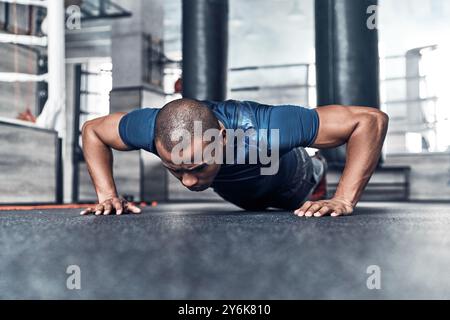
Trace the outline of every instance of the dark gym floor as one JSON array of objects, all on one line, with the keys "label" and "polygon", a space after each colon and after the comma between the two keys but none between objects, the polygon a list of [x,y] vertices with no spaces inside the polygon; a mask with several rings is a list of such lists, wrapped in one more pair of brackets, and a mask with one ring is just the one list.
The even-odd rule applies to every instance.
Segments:
[{"label": "dark gym floor", "polygon": [[[169,204],[145,208],[143,214],[133,216],[81,217],[78,210],[18,212],[0,212],[0,298],[77,299],[106,298],[199,299],[365,299],[450,298],[450,205],[441,204],[363,203],[352,217],[312,219],[298,218],[287,212],[271,212],[251,213],[240,211],[234,206],[220,203],[192,204]],[[68,290],[66,286],[66,267],[77,264],[81,269],[81,290]],[[366,271],[371,264],[381,267],[381,290],[368,290],[366,283],[369,276]]]}]

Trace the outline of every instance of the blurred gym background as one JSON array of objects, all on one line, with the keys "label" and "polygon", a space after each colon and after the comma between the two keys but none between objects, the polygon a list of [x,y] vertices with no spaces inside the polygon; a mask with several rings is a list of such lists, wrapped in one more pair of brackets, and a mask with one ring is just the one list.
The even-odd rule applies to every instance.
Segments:
[{"label": "blurred gym background", "polygon": [[[450,199],[450,92],[447,79],[450,72],[450,2],[446,0],[190,0],[0,0],[0,204],[87,203],[97,200],[81,152],[80,130],[85,121],[111,113],[143,107],[159,107],[183,94],[200,99],[228,99],[251,100],[271,104],[291,104],[314,107],[328,103],[359,104],[380,108],[391,117],[390,127],[382,161],[363,199],[385,201],[445,201]],[[190,193],[171,178],[153,155],[140,151],[115,154],[114,172],[120,195],[134,201],[220,200],[212,192]],[[327,156],[332,165],[328,180],[331,192],[336,186],[345,156],[340,149],[328,152]]]}]

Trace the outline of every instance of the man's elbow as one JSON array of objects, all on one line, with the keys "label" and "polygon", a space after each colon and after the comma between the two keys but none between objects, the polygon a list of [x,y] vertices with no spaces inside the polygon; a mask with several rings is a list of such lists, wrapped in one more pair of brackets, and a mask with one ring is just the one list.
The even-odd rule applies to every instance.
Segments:
[{"label": "man's elbow", "polygon": [[372,108],[368,113],[367,111],[366,117],[365,117],[368,124],[374,129],[383,134],[387,132],[389,124],[389,116],[384,112],[374,108]]},{"label": "man's elbow", "polygon": [[384,133],[388,130],[389,122],[390,121],[389,117],[385,112],[378,110],[377,109],[376,116],[378,125],[382,130]]},{"label": "man's elbow", "polygon": [[89,120],[91,121],[87,121],[83,124],[81,132],[83,139],[84,139],[90,136],[95,135],[94,127],[95,127],[93,120]]}]

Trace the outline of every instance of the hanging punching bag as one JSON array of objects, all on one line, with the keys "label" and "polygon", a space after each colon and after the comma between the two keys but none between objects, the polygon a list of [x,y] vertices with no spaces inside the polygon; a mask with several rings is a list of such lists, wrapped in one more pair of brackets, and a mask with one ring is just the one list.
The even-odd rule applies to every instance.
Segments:
[{"label": "hanging punching bag", "polygon": [[183,0],[183,12],[182,16],[183,36],[183,97],[201,100],[225,100],[226,96],[227,65],[228,45],[228,0]]},{"label": "hanging punching bag", "polygon": [[[315,9],[316,70],[317,84],[317,102],[319,107],[333,104],[374,107],[378,109],[380,105],[379,90],[379,67],[378,32],[374,23],[378,0],[315,0]],[[331,165],[344,165],[346,157],[346,148],[343,146],[335,149],[324,150],[323,154]]]}]

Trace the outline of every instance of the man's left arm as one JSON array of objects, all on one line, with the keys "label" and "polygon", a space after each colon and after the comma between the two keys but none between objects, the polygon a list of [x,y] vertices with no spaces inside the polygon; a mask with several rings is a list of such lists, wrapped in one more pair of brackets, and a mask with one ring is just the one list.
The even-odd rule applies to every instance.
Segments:
[{"label": "man's left arm", "polygon": [[314,216],[319,217],[327,215],[335,216],[348,215],[352,213],[359,200],[379,161],[388,126],[389,119],[386,114],[374,108],[331,105],[317,108],[320,122],[318,134],[312,148],[323,149],[336,147],[347,143],[347,151],[346,164],[335,194],[333,199],[313,202],[308,201],[294,213],[300,216]]}]

